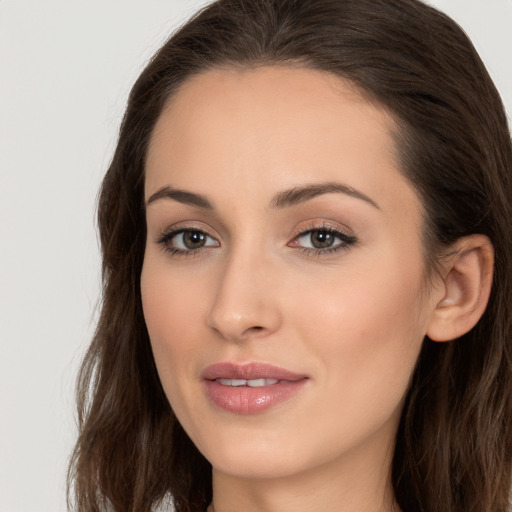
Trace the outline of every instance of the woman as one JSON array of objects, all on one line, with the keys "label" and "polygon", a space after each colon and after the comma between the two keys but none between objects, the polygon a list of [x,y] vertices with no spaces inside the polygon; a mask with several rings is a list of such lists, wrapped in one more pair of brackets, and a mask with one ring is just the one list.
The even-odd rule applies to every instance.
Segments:
[{"label": "woman", "polygon": [[104,278],[103,308],[97,331],[83,366],[79,383],[80,432],[70,474],[79,510],[149,511],[171,498],[177,511],[321,511],[506,511],[511,477],[511,240],[510,235],[512,150],[504,109],[485,68],[464,33],[446,16],[416,0],[220,0],[205,8],[173,35],[154,57],[132,89],[116,152],[103,183],[99,206]]}]

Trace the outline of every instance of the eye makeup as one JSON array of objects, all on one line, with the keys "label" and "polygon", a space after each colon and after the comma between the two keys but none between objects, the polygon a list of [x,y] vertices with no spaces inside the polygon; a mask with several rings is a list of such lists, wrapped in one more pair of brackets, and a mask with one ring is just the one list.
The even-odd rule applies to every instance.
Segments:
[{"label": "eye makeup", "polygon": [[322,257],[346,250],[353,246],[357,243],[357,238],[353,235],[347,233],[338,227],[335,227],[324,221],[320,223],[314,223],[301,229],[288,246],[293,248],[308,256]]},{"label": "eye makeup", "polygon": [[[323,221],[319,223],[313,223],[299,230],[292,240],[285,245],[307,256],[322,257],[346,250],[353,246],[357,243],[357,238],[341,229]],[[168,229],[157,238],[156,243],[168,254],[173,257],[199,256],[205,251],[220,247],[220,242],[205,230],[192,225]]]},{"label": "eye makeup", "polygon": [[188,227],[184,226],[176,229],[172,229],[161,234],[155,242],[161,246],[164,251],[172,256],[188,256],[192,255],[197,256],[205,249],[219,247],[220,243],[205,231],[192,226]]}]

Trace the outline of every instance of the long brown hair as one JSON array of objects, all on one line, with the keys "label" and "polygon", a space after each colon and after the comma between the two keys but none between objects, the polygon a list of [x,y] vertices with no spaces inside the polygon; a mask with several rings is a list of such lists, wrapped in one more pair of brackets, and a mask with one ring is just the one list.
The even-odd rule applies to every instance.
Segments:
[{"label": "long brown hair", "polygon": [[169,405],[158,378],[143,317],[139,284],[146,234],[143,200],[145,158],[152,131],[166,101],[192,76],[214,67],[248,67],[286,63],[329,72],[351,82],[394,115],[400,130],[396,135],[403,173],[420,194],[425,209],[425,255],[431,269],[441,251],[460,237],[473,233],[486,234],[494,244],[496,261],[493,289],[488,307],[477,326],[460,339],[449,343],[424,342],[398,429],[392,475],[396,501],[406,512],[505,512],[508,508],[512,458],[512,148],[503,105],[487,71],[464,32],[450,18],[417,0],[220,0],[204,8],[169,39],[148,64],[131,91],[115,154],[102,184],[98,214],[103,260],[103,302],[96,333],[83,363],[78,382],[79,436],[70,466],[69,487],[78,511],[148,512],[170,496],[177,512],[204,512],[212,496],[210,466],[184,432]]}]

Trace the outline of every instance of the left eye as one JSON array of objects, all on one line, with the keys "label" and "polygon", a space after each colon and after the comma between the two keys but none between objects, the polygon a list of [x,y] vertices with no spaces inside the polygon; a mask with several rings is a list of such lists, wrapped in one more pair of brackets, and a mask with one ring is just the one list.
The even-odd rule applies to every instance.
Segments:
[{"label": "left eye", "polygon": [[323,229],[317,229],[315,230],[311,230],[296,238],[296,245],[305,248],[321,250],[322,249],[329,249],[344,245],[348,245],[353,242],[353,238],[338,232],[335,232]]},{"label": "left eye", "polygon": [[167,244],[173,248],[176,249],[185,251],[197,249],[210,246],[218,246],[218,242],[204,232],[195,230],[184,230],[174,234],[167,240]]}]

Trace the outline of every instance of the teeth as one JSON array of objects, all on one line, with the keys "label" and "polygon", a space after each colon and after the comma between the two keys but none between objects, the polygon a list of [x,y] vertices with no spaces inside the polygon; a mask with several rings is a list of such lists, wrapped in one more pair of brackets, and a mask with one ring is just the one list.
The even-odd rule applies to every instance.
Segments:
[{"label": "teeth", "polygon": [[216,379],[216,381],[223,385],[230,386],[245,386],[248,382],[244,379],[229,379],[219,378],[221,379]]},{"label": "teeth", "polygon": [[241,386],[245,386],[247,383],[248,382],[244,379],[225,379],[227,382],[224,384],[230,385],[236,387]]},{"label": "teeth", "polygon": [[264,378],[247,380],[245,379],[226,379],[221,378],[215,380],[223,385],[237,387],[241,386],[256,387],[260,387],[274,385],[279,381],[276,379],[262,379]]},{"label": "teeth", "polygon": [[273,385],[277,383],[279,381],[276,379],[253,379],[251,380],[247,380],[247,385],[250,387],[259,387]]}]

